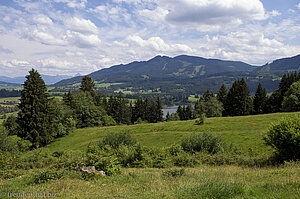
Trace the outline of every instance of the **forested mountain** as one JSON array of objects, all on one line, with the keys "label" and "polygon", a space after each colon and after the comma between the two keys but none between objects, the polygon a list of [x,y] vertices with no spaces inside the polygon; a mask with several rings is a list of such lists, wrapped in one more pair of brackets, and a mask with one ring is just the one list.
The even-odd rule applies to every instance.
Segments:
[{"label": "forested mountain", "polygon": [[264,65],[255,69],[256,72],[264,73],[267,72],[271,73],[278,72],[285,72],[290,70],[294,71],[296,70],[300,70],[300,55],[299,55],[292,57],[288,58],[284,58],[276,60],[269,64]]},{"label": "forested mountain", "polygon": [[[98,84],[106,84],[106,87],[99,86],[100,90],[112,91],[119,90],[125,90],[134,92],[143,91],[158,91],[165,93],[174,93],[178,92],[191,93],[201,93],[208,88],[215,93],[222,83],[230,85],[237,79],[244,77],[248,84],[252,94],[260,81],[266,88],[268,92],[272,92],[277,87],[282,74],[286,72],[299,70],[300,66],[300,55],[290,58],[276,60],[270,64],[258,67],[237,61],[226,61],[215,59],[207,59],[193,56],[181,55],[173,58],[165,56],[157,56],[147,61],[134,62],[124,65],[117,65],[94,72],[88,75]],[[83,77],[79,76],[69,79],[63,80],[55,84],[56,87],[76,87]]]}]

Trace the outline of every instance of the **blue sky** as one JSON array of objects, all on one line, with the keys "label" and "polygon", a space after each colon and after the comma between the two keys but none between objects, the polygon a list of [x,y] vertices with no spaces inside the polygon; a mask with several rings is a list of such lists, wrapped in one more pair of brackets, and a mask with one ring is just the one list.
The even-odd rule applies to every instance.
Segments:
[{"label": "blue sky", "polygon": [[147,60],[157,55],[175,56],[183,54],[212,58],[243,61],[255,65],[261,65],[279,58],[292,56],[300,54],[300,1],[292,0],[110,0],[38,0],[0,0],[0,75],[11,76],[23,76],[32,68],[37,69],[40,73],[50,75],[74,75],[78,73],[85,74],[117,64],[124,64],[138,60]]}]

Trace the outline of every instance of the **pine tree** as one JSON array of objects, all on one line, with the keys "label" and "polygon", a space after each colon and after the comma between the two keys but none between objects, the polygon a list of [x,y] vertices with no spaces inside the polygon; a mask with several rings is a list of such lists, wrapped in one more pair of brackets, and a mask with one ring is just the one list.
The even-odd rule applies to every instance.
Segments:
[{"label": "pine tree", "polygon": [[50,96],[47,91],[45,83],[38,72],[36,70],[32,69],[26,77],[26,81],[24,83],[24,87],[21,92],[21,96],[20,103],[18,106],[20,110],[18,114],[17,120],[18,126],[18,136],[22,138],[30,141],[33,145],[33,147],[37,147],[44,146],[54,140],[55,133],[53,130],[53,111],[51,108],[51,100]]},{"label": "pine tree", "polygon": [[95,88],[96,90],[95,84],[91,77],[87,76],[84,76],[82,79],[80,88],[78,89],[84,92],[90,92],[93,98],[95,95]]},{"label": "pine tree", "polygon": [[266,104],[268,97],[267,99],[266,89],[261,87],[263,86],[261,84],[260,82],[259,84],[254,97],[253,106],[255,113],[258,114],[266,113]]},{"label": "pine tree", "polygon": [[158,96],[155,103],[155,110],[156,122],[158,122],[163,121],[163,115],[162,108],[162,104],[159,96]]},{"label": "pine tree", "polygon": [[179,116],[180,120],[184,120],[184,115],[183,110],[180,104],[177,109],[177,113]]},{"label": "pine tree", "polygon": [[232,116],[247,115],[251,113],[253,109],[253,103],[251,98],[250,95],[249,87],[247,86],[246,82],[243,77],[241,80],[237,80],[234,82],[227,95],[226,101],[224,105],[225,113],[228,115]]},{"label": "pine tree", "polygon": [[71,90],[69,90],[67,94],[66,92],[63,97],[63,101],[65,104],[66,105],[71,108],[74,108],[74,102],[75,104],[74,98],[71,92]]},{"label": "pine tree", "polygon": [[193,118],[192,116],[193,116],[192,112],[192,108],[191,104],[188,104],[188,105],[186,109],[186,119],[189,120]]},{"label": "pine tree", "polygon": [[213,93],[208,90],[210,89],[207,89],[204,93],[203,95],[204,101],[209,101],[210,98],[215,96],[214,95]]},{"label": "pine tree", "polygon": [[222,84],[222,85],[219,90],[217,94],[217,100],[221,102],[223,104],[225,103],[227,95],[227,89],[225,85],[226,84]]}]

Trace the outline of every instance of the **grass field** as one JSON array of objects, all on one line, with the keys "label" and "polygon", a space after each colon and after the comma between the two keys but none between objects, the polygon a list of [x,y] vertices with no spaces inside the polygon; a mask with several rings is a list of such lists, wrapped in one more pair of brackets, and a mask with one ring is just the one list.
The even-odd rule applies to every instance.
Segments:
[{"label": "grass field", "polygon": [[[241,198],[247,198],[251,199],[255,198],[284,199],[296,199],[300,197],[299,170],[299,164],[295,163],[283,167],[273,168],[244,168],[233,166],[203,166],[196,168],[186,168],[184,174],[175,177],[164,175],[168,169],[124,169],[121,175],[101,177],[94,180],[86,181],[79,178],[76,173],[70,173],[60,179],[38,184],[32,184],[31,175],[38,171],[31,170],[18,177],[7,180],[0,180],[0,186],[3,194],[14,193],[47,193],[56,194],[56,198],[77,199],[112,198],[121,198],[128,199],[132,198],[139,199],[159,199],[163,198],[170,199],[199,199],[203,198],[214,199]],[[5,199],[11,197],[1,197]]]},{"label": "grass field", "polygon": [[173,144],[178,144],[182,138],[194,132],[201,132],[208,131],[214,134],[219,135],[229,144],[231,143],[242,151],[246,153],[250,150],[255,154],[260,154],[264,153],[268,154],[272,153],[271,148],[265,146],[262,137],[267,131],[271,123],[278,121],[285,117],[293,116],[300,113],[277,113],[272,114],[249,116],[233,117],[211,118],[207,118],[204,125],[199,126],[195,124],[194,120],[186,121],[165,122],[153,124],[143,124],[124,126],[103,127],[97,128],[92,128],[78,129],[73,133],[65,137],[59,139],[44,149],[44,150],[52,152],[58,149],[63,150],[80,150],[84,151],[87,147],[89,143],[97,142],[108,133],[112,132],[127,131],[131,132],[140,144],[149,147],[167,147]]},{"label": "grass field", "polygon": [[[246,167],[229,165],[215,166],[203,164],[192,168],[179,168],[175,167],[162,169],[152,168],[123,168],[120,175],[100,177],[89,180],[84,180],[79,172],[67,170],[61,178],[48,181],[44,183],[37,183],[33,180],[36,174],[47,168],[37,168],[26,170],[10,170],[2,172],[2,176],[9,176],[11,172],[14,177],[6,178],[0,178],[0,190],[3,194],[1,198],[11,198],[6,195],[12,193],[34,193],[56,194],[56,198],[64,198],[68,199],[114,198],[158,199],[162,198],[171,199],[196,199],[204,198],[213,199],[242,198],[272,198],[296,199],[300,198],[300,166],[299,162],[291,162],[278,166],[267,166],[260,168],[252,166]],[[189,121],[164,122],[156,124],[142,124],[127,126],[119,126],[78,129],[73,133],[60,139],[46,147],[39,150],[52,153],[56,151],[85,151],[89,143],[97,142],[109,132],[130,131],[141,145],[151,147],[165,147],[180,143],[181,138],[195,132],[209,131],[214,134],[221,136],[227,143],[231,143],[243,152],[247,153],[251,150],[254,156],[273,154],[271,148],[265,146],[262,137],[267,131],[270,123],[278,121],[286,117],[293,116],[300,113],[277,113],[263,115],[236,117],[212,118],[206,119],[205,124],[201,126],[195,125],[193,120]],[[183,173],[170,176],[170,171],[177,171],[182,169]]]}]

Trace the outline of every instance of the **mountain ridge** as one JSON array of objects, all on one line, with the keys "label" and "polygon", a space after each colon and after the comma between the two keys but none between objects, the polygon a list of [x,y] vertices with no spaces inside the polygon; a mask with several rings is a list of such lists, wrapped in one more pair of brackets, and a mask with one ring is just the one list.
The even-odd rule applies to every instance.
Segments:
[{"label": "mountain ridge", "polygon": [[[137,61],[126,64],[115,65],[109,68],[102,69],[89,74],[97,84],[107,84],[104,87],[98,86],[99,91],[112,92],[125,90],[134,93],[159,90],[163,93],[172,93],[185,92],[186,94],[199,93],[203,93],[208,87],[212,92],[217,92],[223,82],[229,88],[234,81],[241,78],[245,78],[249,86],[252,93],[256,90],[258,83],[261,82],[268,92],[274,91],[278,86],[280,79],[284,73],[300,70],[300,55],[292,57],[279,59],[261,66],[255,66],[239,61],[235,61],[215,59],[208,59],[200,57],[184,55],[180,55],[172,58],[165,56],[157,56],[145,61]],[[56,87],[78,87],[83,76],[79,76],[63,80],[53,85]]]}]

